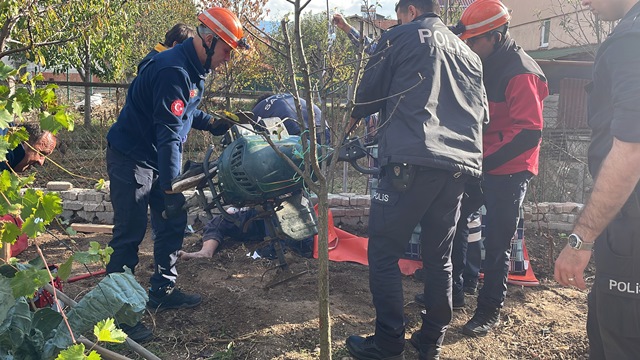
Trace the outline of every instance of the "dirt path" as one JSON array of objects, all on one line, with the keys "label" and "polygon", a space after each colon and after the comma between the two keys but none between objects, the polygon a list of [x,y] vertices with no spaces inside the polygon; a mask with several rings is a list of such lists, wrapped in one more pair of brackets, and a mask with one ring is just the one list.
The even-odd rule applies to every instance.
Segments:
[{"label": "dirt path", "polygon": [[[201,293],[205,302],[194,310],[174,311],[145,315],[142,321],[153,328],[157,339],[144,345],[163,359],[317,359],[319,351],[317,289],[317,261],[286,254],[293,272],[308,272],[295,279],[265,291],[264,285],[275,277],[274,271],[266,271],[275,264],[265,259],[253,260],[245,255],[251,250],[240,243],[224,248],[211,259],[198,259],[180,263],[178,284],[183,290]],[[459,331],[475,310],[475,297],[467,296],[467,305],[463,311],[456,311],[444,344],[443,359],[586,359],[588,348],[585,328],[586,320],[586,293],[558,286],[552,279],[553,270],[546,265],[547,240],[528,232],[527,241],[533,267],[542,285],[531,288],[510,286],[500,328],[484,338],[474,339],[462,335]],[[330,263],[330,284],[334,359],[350,359],[343,343],[350,334],[370,334],[374,327],[374,313],[368,288],[368,269],[364,266],[347,263]],[[419,328],[421,307],[412,301],[415,294],[422,290],[422,285],[409,276],[404,281],[406,312],[408,321],[407,336]],[[152,268],[152,241],[147,237],[140,248],[141,263],[135,273],[139,281],[146,288]],[[45,254],[56,264],[71,253],[50,235],[41,239]],[[94,286],[97,280],[92,278],[64,285],[64,292],[73,297],[80,296]],[[102,234],[79,234],[73,237],[80,249],[87,250],[89,241],[108,242],[111,236]],[[185,249],[199,249],[198,236],[192,235],[185,240]],[[417,354],[407,342],[406,359],[417,359]],[[135,355],[121,347],[116,350],[135,359]],[[34,253],[31,248],[21,257],[28,258]],[[78,266],[74,270],[74,274],[87,272]],[[556,240],[556,250],[561,248]]]}]

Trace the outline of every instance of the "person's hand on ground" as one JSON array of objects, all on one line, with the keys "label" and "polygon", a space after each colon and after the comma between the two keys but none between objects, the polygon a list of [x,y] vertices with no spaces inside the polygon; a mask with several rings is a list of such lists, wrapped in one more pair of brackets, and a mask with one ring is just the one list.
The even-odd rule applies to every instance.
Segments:
[{"label": "person's hand on ground", "polygon": [[219,244],[218,240],[211,239],[203,241],[203,245],[201,250],[196,252],[186,252],[182,250],[178,251],[178,258],[184,260],[199,258],[212,258]]},{"label": "person's hand on ground", "polygon": [[195,252],[186,252],[182,250],[180,250],[179,252],[178,250],[178,255],[179,259],[183,260],[187,260],[199,258],[210,258],[214,255],[202,250]]}]

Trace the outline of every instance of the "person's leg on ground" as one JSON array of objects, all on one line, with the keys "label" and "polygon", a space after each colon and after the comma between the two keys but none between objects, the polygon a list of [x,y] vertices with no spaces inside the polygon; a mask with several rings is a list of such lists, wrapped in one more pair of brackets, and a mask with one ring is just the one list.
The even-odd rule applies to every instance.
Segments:
[{"label": "person's leg on ground", "polygon": [[588,295],[588,303],[587,326],[587,333],[589,341],[589,359],[594,360],[602,360],[606,359],[596,312],[597,304],[597,300],[595,290],[595,284]]},{"label": "person's leg on ground", "polygon": [[177,275],[176,263],[178,259],[178,252],[182,248],[187,218],[186,210],[177,216],[166,219],[162,216],[164,209],[164,193],[158,185],[155,178],[150,197],[151,222],[154,244],[154,271],[150,280],[149,301],[147,305],[151,310],[160,311],[169,309],[190,308],[201,304],[201,296],[197,294],[188,294],[183,292],[175,286]]},{"label": "person's leg on ground", "polygon": [[[109,245],[114,251],[109,262],[106,267],[107,273],[123,272],[125,266],[133,272],[139,261],[138,250],[146,232],[148,206],[153,174],[152,170],[141,167],[134,161],[108,147],[107,152],[107,169],[110,181],[110,197],[114,212],[114,222],[113,235]],[[144,342],[150,340],[153,336],[153,332],[145,326],[141,321],[133,325],[119,323],[119,327],[133,340],[137,342]]]},{"label": "person's leg on ground", "polygon": [[[452,297],[454,310],[461,309],[465,306],[464,292],[463,289],[465,288],[467,279],[465,275],[469,277],[469,287],[477,285],[478,274],[471,276],[465,272],[470,267],[476,266],[474,262],[467,267],[468,257],[469,236],[471,229],[469,220],[478,210],[482,206],[483,198],[479,180],[474,178],[466,184],[460,207],[460,218],[456,225],[456,231],[453,243],[452,255],[451,255],[453,267],[452,273],[453,277]],[[423,304],[424,302],[424,294],[416,295],[416,301]],[[476,261],[475,254],[471,254],[471,261]],[[473,232],[477,231],[474,227]]]},{"label": "person's leg on ground", "polygon": [[203,238],[202,248],[198,251],[194,252],[186,252],[182,250],[179,251],[178,254],[179,259],[183,260],[187,260],[199,258],[210,258],[214,255],[220,244],[219,240],[211,238],[207,239]]},{"label": "person's leg on ground", "polygon": [[475,295],[477,291],[479,276],[482,260],[481,248],[482,244],[481,240],[482,236],[482,229],[480,212],[477,211],[468,218],[472,220],[468,224],[469,232],[466,255],[466,261],[463,276],[464,281],[463,285],[463,289],[466,294]]},{"label": "person's leg on ground", "polygon": [[114,251],[110,261],[106,267],[107,273],[122,272],[125,265],[133,272],[139,261],[138,250],[146,232],[149,196],[153,174],[153,170],[140,167],[137,163],[114,150],[107,148],[107,169],[110,181],[110,196],[114,214],[114,225],[112,239],[108,244]]},{"label": "person's leg on ground", "polygon": [[[453,310],[464,308],[465,303],[463,290],[465,283],[463,276],[467,261],[467,253],[469,229],[467,223],[467,219],[461,216],[457,223],[453,242],[451,258],[452,262],[452,275],[453,279],[452,290],[452,294]],[[426,254],[424,250],[422,254]]]},{"label": "person's leg on ground", "polygon": [[425,288],[424,295],[425,309],[422,313],[422,325],[420,330],[412,335],[411,342],[420,352],[420,358],[437,359],[452,315],[452,265],[451,258],[452,244],[460,214],[460,200],[462,196],[466,179],[457,177],[452,172],[444,172],[444,182],[439,193],[427,210],[420,223],[423,229],[429,229],[421,233],[421,240],[423,259],[423,267],[425,271]]},{"label": "person's leg on ground", "polygon": [[507,281],[511,240],[514,235],[519,217],[519,210],[526,193],[527,185],[531,175],[528,171],[510,175],[495,175],[485,174],[482,186],[485,200],[486,215],[483,219],[486,225],[486,231],[484,243],[485,249],[485,259],[483,264],[484,284],[479,293],[477,307],[474,315],[463,328],[463,333],[470,336],[483,336],[499,322],[499,313],[504,304],[507,288]]},{"label": "person's leg on ground", "polygon": [[[479,260],[481,255],[476,244],[473,243],[479,235],[480,229],[475,226],[479,217],[479,210],[484,202],[484,198],[479,179],[471,179],[465,186],[465,192],[461,204],[461,216],[457,226],[456,238],[454,238],[453,253],[452,257],[453,261],[454,285],[453,291],[454,299],[458,299],[458,303],[464,304],[464,289],[475,289],[477,285],[481,260]],[[463,261],[456,261],[456,257],[462,257]],[[464,256],[458,255],[459,251],[464,251]],[[454,300],[454,309],[456,304]]]},{"label": "person's leg on ground", "polygon": [[[347,339],[347,348],[356,359],[378,358],[387,359],[404,359],[403,354],[405,339],[403,296],[401,273],[398,264],[399,259],[403,255],[415,227],[446,182],[444,172],[439,170],[419,170],[413,168],[414,173],[413,180],[404,191],[397,190],[392,183],[389,172],[382,176],[376,194],[372,200],[369,221],[369,235],[368,251],[370,288],[376,313],[376,326],[374,336],[367,338],[352,336]],[[388,172],[395,171],[389,168]]]}]

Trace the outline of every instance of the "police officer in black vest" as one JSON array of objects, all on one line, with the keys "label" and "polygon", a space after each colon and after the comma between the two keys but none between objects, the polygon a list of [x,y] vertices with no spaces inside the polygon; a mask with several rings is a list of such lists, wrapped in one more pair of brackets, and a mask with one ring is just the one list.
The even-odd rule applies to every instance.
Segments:
[{"label": "police officer in black vest", "polygon": [[583,272],[591,257],[593,246],[596,266],[596,277],[588,298],[587,330],[590,347],[590,359],[640,359],[640,209],[640,81],[640,2],[636,0],[582,0],[583,5],[587,5],[602,20],[610,21],[621,20],[599,49],[594,64],[593,81],[588,87],[588,122],[593,132],[588,154],[589,168],[595,180],[593,191],[555,265],[555,279],[562,285],[586,289]]},{"label": "police officer in black vest", "polygon": [[487,120],[488,106],[482,80],[481,60],[443,24],[437,14],[439,2],[430,0],[400,0],[396,10],[398,18],[403,24],[384,33],[366,67],[356,97],[351,124],[372,113],[380,111],[379,146],[379,161],[382,168],[382,176],[370,210],[368,256],[370,271],[370,287],[376,312],[375,334],[369,337],[351,336],[346,341],[348,350],[356,359],[403,359],[405,336],[402,281],[398,263],[418,222],[422,227],[421,239],[426,288],[425,305],[422,328],[411,337],[411,342],[419,351],[421,359],[438,359],[445,333],[452,316],[452,302],[451,247],[461,199],[467,180],[481,175],[483,121]]}]

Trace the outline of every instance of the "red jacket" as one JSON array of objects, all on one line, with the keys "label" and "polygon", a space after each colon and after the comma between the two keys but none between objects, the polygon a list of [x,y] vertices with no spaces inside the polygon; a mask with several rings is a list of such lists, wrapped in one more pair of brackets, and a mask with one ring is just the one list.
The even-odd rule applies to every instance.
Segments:
[{"label": "red jacket", "polygon": [[537,176],[541,136],[543,125],[543,101],[549,94],[544,74],[535,61],[530,57],[507,36],[505,43],[483,62],[485,66],[483,76],[489,102],[490,120],[489,125],[485,127],[483,135],[483,172],[494,175],[504,175],[527,171]]}]

